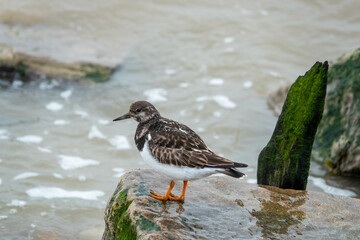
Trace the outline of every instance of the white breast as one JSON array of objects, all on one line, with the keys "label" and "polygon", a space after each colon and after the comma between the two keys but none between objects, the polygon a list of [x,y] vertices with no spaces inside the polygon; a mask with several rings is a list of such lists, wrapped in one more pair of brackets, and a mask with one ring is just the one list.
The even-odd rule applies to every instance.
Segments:
[{"label": "white breast", "polygon": [[[204,169],[196,168],[192,168],[184,166],[182,167],[171,165],[164,164],[160,163],[154,158],[149,149],[149,146],[148,141],[150,140],[146,140],[143,149],[140,153],[144,161],[151,167],[158,172],[165,175],[169,176],[171,179],[176,180],[190,180],[199,179],[213,174],[216,173],[216,169],[212,168],[202,168]],[[152,139],[149,133],[148,138]]]}]

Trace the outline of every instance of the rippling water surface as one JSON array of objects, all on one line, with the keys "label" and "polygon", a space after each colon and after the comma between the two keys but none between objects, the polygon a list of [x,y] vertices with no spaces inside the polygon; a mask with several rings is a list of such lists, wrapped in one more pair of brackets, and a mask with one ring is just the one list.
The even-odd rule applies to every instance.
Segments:
[{"label": "rippling water surface", "polygon": [[[52,1],[34,0],[30,1],[10,0],[0,2],[0,43],[8,44],[18,51],[49,57],[62,61],[89,61],[120,66],[109,82],[102,84],[67,83],[49,80],[40,80],[27,84],[17,81],[10,88],[1,90],[0,117],[0,232],[8,239],[99,239],[103,230],[103,213],[106,203],[116,186],[120,176],[127,170],[144,167],[133,141],[136,123],[128,121],[112,123],[112,119],[126,113],[131,102],[141,99],[150,100],[164,116],[184,123],[199,133],[205,141],[214,151],[231,159],[249,164],[244,181],[256,184],[256,167],[258,154],[270,138],[277,119],[267,106],[266,99],[268,94],[283,84],[293,82],[299,74],[304,74],[316,61],[332,60],[359,47],[360,31],[359,1],[294,1],[290,2],[248,1],[190,1],[172,2],[156,1]],[[321,167],[312,162],[308,189],[355,197],[360,195],[359,181],[330,175]]]}]

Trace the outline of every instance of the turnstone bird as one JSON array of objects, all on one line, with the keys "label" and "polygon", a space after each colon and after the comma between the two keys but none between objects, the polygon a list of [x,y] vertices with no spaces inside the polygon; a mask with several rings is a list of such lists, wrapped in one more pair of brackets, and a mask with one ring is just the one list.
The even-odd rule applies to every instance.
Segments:
[{"label": "turnstone bird", "polygon": [[[169,119],[162,117],[155,107],[150,103],[146,101],[138,101],[130,105],[129,112],[113,120],[114,121],[122,120],[132,118],[139,123],[137,127],[134,139],[137,147],[144,161],[157,171],[168,176],[172,179],[168,190],[165,195],[161,195],[151,190],[150,196],[160,200],[171,200],[184,201],[185,197],[185,193],[188,181],[202,178],[215,173],[222,173],[232,177],[239,178],[245,175],[234,168],[248,167],[246,164],[234,162],[225,158],[219,156],[209,149],[204,142],[195,132],[185,125]],[[183,180],[183,188],[181,196],[174,195],[171,192],[175,184],[173,180]]]}]

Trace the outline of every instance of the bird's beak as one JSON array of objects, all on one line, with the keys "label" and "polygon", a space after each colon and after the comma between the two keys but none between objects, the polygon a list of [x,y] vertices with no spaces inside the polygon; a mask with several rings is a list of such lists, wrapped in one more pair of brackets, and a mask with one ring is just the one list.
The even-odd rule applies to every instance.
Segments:
[{"label": "bird's beak", "polygon": [[127,113],[123,115],[113,120],[113,121],[117,121],[126,119],[131,118],[131,117],[130,113]]}]

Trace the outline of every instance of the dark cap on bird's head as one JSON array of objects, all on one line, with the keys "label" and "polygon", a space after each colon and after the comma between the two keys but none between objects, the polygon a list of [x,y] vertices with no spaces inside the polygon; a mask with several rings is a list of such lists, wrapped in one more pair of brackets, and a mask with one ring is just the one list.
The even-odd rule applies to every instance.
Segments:
[{"label": "dark cap on bird's head", "polygon": [[125,119],[132,118],[138,122],[140,123],[145,122],[155,117],[159,117],[161,115],[160,114],[154,106],[150,103],[146,101],[138,101],[133,103],[132,103],[130,107],[129,112],[113,120],[114,121],[124,120]]}]

